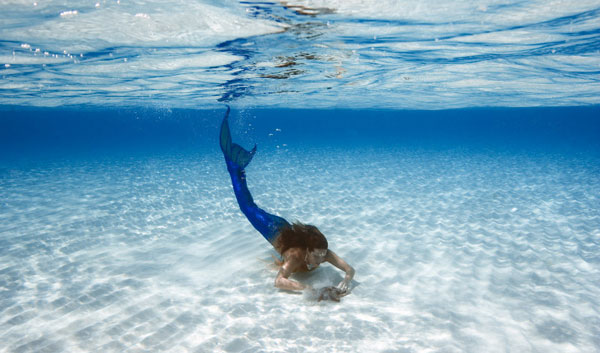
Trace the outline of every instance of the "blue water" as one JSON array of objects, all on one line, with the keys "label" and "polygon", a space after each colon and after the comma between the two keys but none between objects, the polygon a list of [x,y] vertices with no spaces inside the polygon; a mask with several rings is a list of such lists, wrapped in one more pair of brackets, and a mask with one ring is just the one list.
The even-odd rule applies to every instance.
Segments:
[{"label": "blue water", "polygon": [[[284,2],[170,1],[27,2],[18,0],[0,3],[0,352],[600,352],[600,8],[597,1],[376,1],[297,0]],[[230,123],[234,140],[249,149],[256,142],[259,150],[247,170],[248,183],[258,205],[287,219],[316,225],[326,236],[331,248],[356,269],[351,293],[338,304],[274,289],[273,249],[249,224],[237,206],[218,141],[218,131],[227,103],[232,107]],[[311,273],[292,277],[317,288],[339,283],[344,274],[326,264]]]},{"label": "blue water", "polygon": [[[353,292],[339,304],[318,303],[275,289],[270,247],[239,213],[217,142],[219,124],[225,109],[200,111],[166,110],[5,109],[2,113],[0,176],[1,203],[0,224],[1,346],[4,351],[317,351],[572,351],[599,351],[600,245],[600,126],[597,107],[574,108],[482,109],[439,111],[314,110],[233,110],[230,121],[234,138],[247,147],[257,141],[259,150],[248,170],[248,182],[258,204],[289,219],[317,224],[328,238],[331,247],[357,269]],[[317,287],[339,282],[341,273],[326,266],[312,274],[295,278]]]}]

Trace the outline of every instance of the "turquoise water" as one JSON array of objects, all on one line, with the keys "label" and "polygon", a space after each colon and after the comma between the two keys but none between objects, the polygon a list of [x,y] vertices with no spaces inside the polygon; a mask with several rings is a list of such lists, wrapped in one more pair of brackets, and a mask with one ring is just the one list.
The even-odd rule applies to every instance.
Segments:
[{"label": "turquoise water", "polygon": [[[164,2],[120,1],[102,2],[2,2],[0,10],[0,352],[600,352],[600,205],[599,10],[597,2],[400,1]],[[232,107],[230,123],[234,140],[248,148],[257,142],[259,150],[247,170],[248,184],[258,205],[289,220],[315,224],[326,236],[332,249],[357,269],[350,294],[339,303],[318,301],[274,288],[273,250],[239,212],[218,142],[218,130],[227,103]],[[316,288],[338,283],[344,274],[327,264],[313,272],[293,277]]]}]

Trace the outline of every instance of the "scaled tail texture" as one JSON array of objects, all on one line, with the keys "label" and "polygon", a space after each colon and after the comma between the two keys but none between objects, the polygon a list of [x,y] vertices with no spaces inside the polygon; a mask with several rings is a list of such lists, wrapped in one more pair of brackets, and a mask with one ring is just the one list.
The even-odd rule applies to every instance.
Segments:
[{"label": "scaled tail texture", "polygon": [[230,108],[231,107],[227,106],[227,111],[224,118],[221,126],[220,137],[220,146],[223,153],[226,159],[227,160],[231,161],[243,169],[249,164],[256,151],[256,144],[250,152],[246,150],[237,144],[233,143],[228,123],[228,117],[230,112]]}]

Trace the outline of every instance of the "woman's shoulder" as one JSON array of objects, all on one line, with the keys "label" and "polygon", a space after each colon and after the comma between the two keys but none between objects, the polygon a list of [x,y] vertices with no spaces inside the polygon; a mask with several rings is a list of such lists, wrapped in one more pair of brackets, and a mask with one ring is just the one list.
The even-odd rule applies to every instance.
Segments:
[{"label": "woman's shoulder", "polygon": [[294,259],[303,260],[306,255],[305,253],[305,249],[302,249],[298,247],[294,247],[287,249],[284,254],[282,254],[285,259]]},{"label": "woman's shoulder", "polygon": [[306,264],[305,258],[306,256],[305,249],[295,247],[287,250],[283,255],[284,263],[288,264],[292,270],[292,272],[304,272],[308,270]]}]

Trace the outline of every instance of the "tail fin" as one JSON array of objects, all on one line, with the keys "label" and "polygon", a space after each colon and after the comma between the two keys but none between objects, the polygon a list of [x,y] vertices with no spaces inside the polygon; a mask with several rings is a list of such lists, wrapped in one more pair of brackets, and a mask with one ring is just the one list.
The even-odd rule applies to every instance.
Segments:
[{"label": "tail fin", "polygon": [[249,164],[256,151],[256,144],[250,152],[246,150],[237,144],[233,143],[228,123],[228,117],[230,112],[230,108],[231,107],[227,106],[227,111],[224,118],[221,126],[220,135],[220,146],[223,153],[226,159],[231,161],[243,169]]}]

